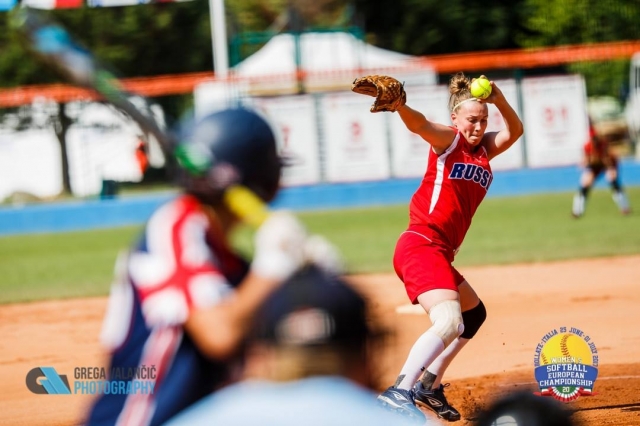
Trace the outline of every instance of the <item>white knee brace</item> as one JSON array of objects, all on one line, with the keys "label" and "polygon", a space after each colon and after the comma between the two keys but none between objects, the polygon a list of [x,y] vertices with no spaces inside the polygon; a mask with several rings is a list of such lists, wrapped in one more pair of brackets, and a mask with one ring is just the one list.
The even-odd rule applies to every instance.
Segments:
[{"label": "white knee brace", "polygon": [[428,330],[432,331],[442,339],[446,347],[464,331],[464,326],[459,302],[452,300],[446,300],[431,307],[429,314],[432,323],[432,327]]}]

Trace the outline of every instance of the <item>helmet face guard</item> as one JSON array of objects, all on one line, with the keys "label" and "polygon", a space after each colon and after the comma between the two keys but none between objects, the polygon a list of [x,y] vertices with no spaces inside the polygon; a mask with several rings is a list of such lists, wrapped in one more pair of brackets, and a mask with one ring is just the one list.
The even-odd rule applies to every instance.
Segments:
[{"label": "helmet face guard", "polygon": [[183,141],[178,144],[175,153],[179,166],[179,182],[187,191],[206,199],[219,197],[230,185],[241,184],[250,189],[265,202],[271,201],[275,196],[279,186],[282,164],[277,152],[276,142],[273,131],[267,122],[255,112],[242,108],[219,111],[201,119]]}]

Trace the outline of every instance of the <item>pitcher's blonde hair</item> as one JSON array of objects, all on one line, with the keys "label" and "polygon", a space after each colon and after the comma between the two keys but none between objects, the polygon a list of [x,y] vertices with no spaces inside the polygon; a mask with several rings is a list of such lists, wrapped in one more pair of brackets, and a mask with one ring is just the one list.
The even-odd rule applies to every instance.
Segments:
[{"label": "pitcher's blonde hair", "polygon": [[450,94],[448,107],[449,106],[449,111],[454,112],[465,102],[475,100],[470,91],[471,81],[463,72],[459,72],[452,77],[449,84],[449,90]]}]

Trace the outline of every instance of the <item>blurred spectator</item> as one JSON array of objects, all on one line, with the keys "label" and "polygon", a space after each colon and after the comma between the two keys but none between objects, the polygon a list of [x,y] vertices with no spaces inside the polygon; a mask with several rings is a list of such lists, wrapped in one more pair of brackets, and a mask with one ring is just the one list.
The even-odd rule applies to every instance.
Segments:
[{"label": "blurred spectator", "polygon": [[368,324],[365,300],[341,279],[326,274],[316,267],[308,267],[295,275],[269,298],[257,319],[254,333],[248,343],[244,381],[226,388],[201,401],[169,423],[170,426],[223,425],[299,426],[364,424],[369,426],[425,424],[425,418],[413,420],[386,410],[377,404],[376,395],[371,389],[371,362],[366,351],[374,336]]},{"label": "blurred spectator", "polygon": [[142,177],[144,175],[149,165],[149,162],[146,144],[142,136],[139,136],[138,142],[135,153],[136,158]]},{"label": "blurred spectator", "polygon": [[519,392],[500,398],[490,405],[488,409],[483,412],[475,423],[475,426],[578,426],[578,424],[571,419],[571,412],[564,407],[561,403],[548,397],[543,397],[537,396],[528,392]]},{"label": "blurred spectator", "polygon": [[621,213],[625,215],[630,213],[630,207],[628,199],[621,186],[618,165],[618,160],[616,156],[612,151],[608,140],[598,135],[594,127],[592,120],[589,120],[589,140],[584,144],[583,169],[580,179],[580,187],[578,192],[574,195],[572,211],[572,215],[576,218],[581,217],[585,212],[586,203],[590,190],[597,179],[604,173],[607,181],[610,185],[613,192],[612,196]]}]

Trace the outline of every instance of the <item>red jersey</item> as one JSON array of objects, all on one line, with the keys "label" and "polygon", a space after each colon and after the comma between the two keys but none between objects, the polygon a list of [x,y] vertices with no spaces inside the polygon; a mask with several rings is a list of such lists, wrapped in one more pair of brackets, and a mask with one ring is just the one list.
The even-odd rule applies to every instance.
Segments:
[{"label": "red jersey", "polygon": [[610,154],[607,142],[598,137],[593,126],[589,126],[589,138],[583,146],[584,154],[587,160],[587,164],[591,166],[608,166],[616,164],[616,159]]},{"label": "red jersey", "polygon": [[486,149],[482,146],[473,148],[457,130],[453,143],[439,156],[431,149],[429,153],[427,168],[420,186],[413,196],[410,205],[410,224],[409,228],[431,239],[436,239],[455,251],[461,244],[469,228],[474,214],[485,196],[493,178]]}]

